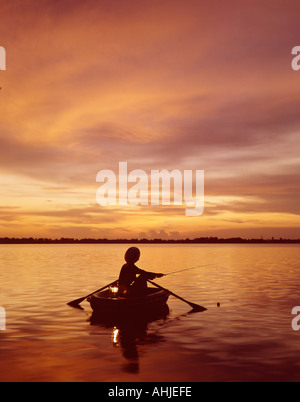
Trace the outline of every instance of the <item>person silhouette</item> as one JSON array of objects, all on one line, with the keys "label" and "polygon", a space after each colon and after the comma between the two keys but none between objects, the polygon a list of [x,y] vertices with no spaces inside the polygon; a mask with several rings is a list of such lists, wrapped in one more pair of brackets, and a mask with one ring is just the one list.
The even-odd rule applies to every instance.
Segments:
[{"label": "person silhouette", "polygon": [[147,294],[147,279],[151,280],[165,276],[161,273],[155,273],[146,271],[139,268],[134,264],[140,259],[140,250],[136,247],[130,247],[125,254],[125,259],[126,263],[122,266],[119,277],[119,296],[124,297],[134,297],[141,296]]}]

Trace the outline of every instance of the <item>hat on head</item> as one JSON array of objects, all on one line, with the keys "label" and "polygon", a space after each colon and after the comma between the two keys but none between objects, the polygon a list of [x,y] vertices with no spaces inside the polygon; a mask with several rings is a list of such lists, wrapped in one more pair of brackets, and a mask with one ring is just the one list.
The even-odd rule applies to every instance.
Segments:
[{"label": "hat on head", "polygon": [[138,261],[140,257],[140,250],[136,247],[131,247],[126,251],[125,255],[125,259],[127,263],[134,263]]}]

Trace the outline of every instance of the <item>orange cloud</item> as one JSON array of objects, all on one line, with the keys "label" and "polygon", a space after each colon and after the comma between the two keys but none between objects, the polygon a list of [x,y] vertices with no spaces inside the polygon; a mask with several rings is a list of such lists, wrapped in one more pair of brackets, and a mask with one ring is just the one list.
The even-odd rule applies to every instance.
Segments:
[{"label": "orange cloud", "polygon": [[[91,232],[117,236],[119,232],[129,236],[140,233],[193,233],[211,231],[263,231],[267,228],[285,228],[285,232],[295,236],[295,227],[299,224],[298,187],[299,157],[299,113],[298,74],[291,69],[290,53],[299,38],[298,1],[253,2],[245,4],[232,0],[223,5],[218,1],[202,2],[198,0],[180,1],[115,1],[55,2],[47,0],[23,2],[19,0],[2,5],[0,34],[1,42],[7,52],[7,71],[0,71],[1,91],[0,173],[2,178],[1,201],[16,208],[12,211],[7,208],[0,216],[0,235],[35,232],[47,233],[46,225],[55,234],[76,232],[80,236]],[[130,169],[205,169],[205,194],[208,200],[207,214],[193,219],[183,218],[174,208],[123,210],[90,211],[95,202],[97,172],[102,169],[117,169],[118,161],[128,161]],[[229,196],[222,206],[217,201]]]}]

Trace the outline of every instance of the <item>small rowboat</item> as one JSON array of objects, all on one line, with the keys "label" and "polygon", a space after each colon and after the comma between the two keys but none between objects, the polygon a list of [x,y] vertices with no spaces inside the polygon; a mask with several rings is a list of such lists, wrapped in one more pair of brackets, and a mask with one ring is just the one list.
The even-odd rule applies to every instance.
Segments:
[{"label": "small rowboat", "polygon": [[165,306],[170,294],[166,289],[153,288],[149,287],[146,295],[139,297],[127,297],[129,298],[111,296],[110,291],[108,290],[101,291],[89,296],[87,300],[90,304],[93,311],[98,312],[105,312],[111,314],[142,313],[144,312],[156,310]]}]

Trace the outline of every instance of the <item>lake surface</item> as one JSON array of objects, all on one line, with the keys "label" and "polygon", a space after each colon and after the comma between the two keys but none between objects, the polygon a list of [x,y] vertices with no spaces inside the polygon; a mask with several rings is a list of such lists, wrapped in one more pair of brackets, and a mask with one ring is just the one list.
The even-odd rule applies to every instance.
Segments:
[{"label": "lake surface", "polygon": [[0,245],[0,305],[6,309],[6,330],[0,330],[0,381],[171,381],[300,381],[300,332],[292,329],[292,307],[300,305],[300,247],[295,245],[140,245],[141,257],[138,266],[147,270],[166,273],[197,266],[198,268],[157,279],[156,282],[188,300],[205,306],[208,310],[202,313],[190,313],[189,305],[171,296],[168,301],[169,313],[146,325],[132,325],[125,328],[91,321],[92,312],[88,302],[84,301],[81,310],[69,307],[66,303],[87,294],[117,279],[127,245],[100,245],[90,244],[52,245]]}]

